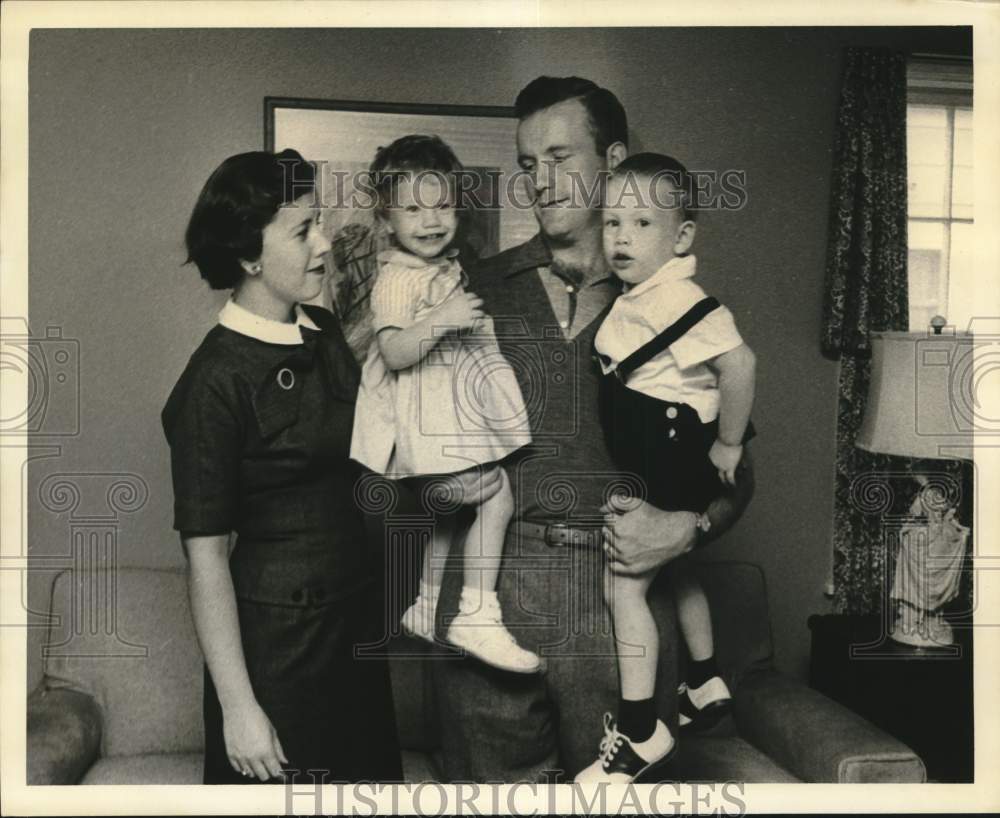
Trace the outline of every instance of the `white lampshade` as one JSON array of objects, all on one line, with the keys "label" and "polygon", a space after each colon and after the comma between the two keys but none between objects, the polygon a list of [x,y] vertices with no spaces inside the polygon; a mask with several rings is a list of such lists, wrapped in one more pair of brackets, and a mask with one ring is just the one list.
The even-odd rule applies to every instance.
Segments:
[{"label": "white lampshade", "polygon": [[872,334],[873,353],[870,386],[864,419],[856,439],[856,446],[871,452],[919,458],[971,458],[975,420],[975,408],[972,403],[973,336],[966,334],[937,335],[925,333],[884,332]]}]

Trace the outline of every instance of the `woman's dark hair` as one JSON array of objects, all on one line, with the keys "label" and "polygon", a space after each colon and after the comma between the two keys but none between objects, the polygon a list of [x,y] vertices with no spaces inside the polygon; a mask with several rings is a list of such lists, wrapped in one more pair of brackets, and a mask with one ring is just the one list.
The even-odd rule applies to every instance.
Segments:
[{"label": "woman's dark hair", "polygon": [[[655,182],[665,178],[670,181],[676,192],[684,221],[696,221],[698,211],[693,207],[694,195],[692,179],[687,169],[679,160],[667,155],[649,152],[644,152],[628,156],[615,167],[611,175],[613,177],[625,177],[630,175],[647,179]],[[665,206],[665,203],[659,201],[659,197],[653,197],[652,186],[648,192],[653,202],[660,206]]]},{"label": "woman's dark hair", "polygon": [[578,99],[587,111],[592,134],[598,155],[604,156],[609,146],[619,141],[628,148],[628,127],[626,113],[623,106],[613,93],[590,80],[574,76],[568,77],[558,77],[540,76],[524,87],[515,100],[515,114],[519,120],[564,101]]},{"label": "woman's dark hair", "polygon": [[396,186],[402,176],[409,174],[432,173],[441,174],[453,190],[455,174],[462,172],[463,167],[450,147],[436,135],[408,135],[395,140],[388,146],[379,147],[369,168],[369,179],[377,199],[377,207],[382,211],[394,201]]},{"label": "woman's dark hair", "polygon": [[316,167],[294,150],[287,149],[277,154],[261,151],[244,153],[228,157],[209,177],[197,199],[186,230],[187,263],[194,263],[202,276],[214,290],[233,288],[245,276],[241,262],[258,259],[262,251],[264,227],[271,222],[280,207],[316,191]]}]

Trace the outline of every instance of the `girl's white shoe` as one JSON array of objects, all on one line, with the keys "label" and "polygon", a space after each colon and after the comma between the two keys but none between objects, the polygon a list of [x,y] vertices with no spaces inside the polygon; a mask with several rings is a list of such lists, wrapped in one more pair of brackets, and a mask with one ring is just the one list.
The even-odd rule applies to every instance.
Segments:
[{"label": "girl's white shoe", "polygon": [[518,673],[535,673],[541,669],[541,661],[537,655],[520,647],[503,623],[499,604],[485,601],[476,611],[458,613],[450,625],[447,636],[449,643],[491,666]]},{"label": "girl's white shoe", "polygon": [[410,635],[432,643],[435,643],[435,624],[436,600],[420,593],[414,602],[403,614],[401,618],[401,624],[404,630]]}]

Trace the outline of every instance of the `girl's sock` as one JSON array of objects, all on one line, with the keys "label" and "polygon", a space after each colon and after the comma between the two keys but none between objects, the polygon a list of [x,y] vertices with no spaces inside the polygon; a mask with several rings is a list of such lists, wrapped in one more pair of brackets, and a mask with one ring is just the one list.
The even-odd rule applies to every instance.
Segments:
[{"label": "girl's sock", "polygon": [[617,729],[628,737],[634,743],[644,742],[653,735],[656,724],[656,715],[653,698],[638,700],[619,699]]},{"label": "girl's sock", "polygon": [[711,678],[719,674],[714,655],[714,654],[706,659],[698,661],[690,661],[687,668],[687,681],[689,688],[695,689],[700,687]]},{"label": "girl's sock", "polygon": [[465,613],[473,613],[485,609],[498,606],[498,598],[495,590],[483,590],[475,586],[463,586],[460,598],[459,607],[460,612]]},{"label": "girl's sock", "polygon": [[425,598],[429,601],[436,603],[440,590],[440,585],[432,585],[421,578],[419,585],[419,595]]}]

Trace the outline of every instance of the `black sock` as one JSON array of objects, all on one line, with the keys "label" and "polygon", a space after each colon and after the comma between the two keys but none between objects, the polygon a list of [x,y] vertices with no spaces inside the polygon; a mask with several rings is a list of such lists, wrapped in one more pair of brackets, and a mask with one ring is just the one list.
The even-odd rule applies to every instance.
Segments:
[{"label": "black sock", "polygon": [[635,743],[642,742],[650,738],[655,730],[656,722],[656,715],[653,699],[633,700],[619,699],[617,729]]},{"label": "black sock", "polygon": [[689,688],[696,688],[700,687],[707,681],[714,676],[720,675],[713,655],[706,659],[699,661],[690,661],[687,668],[687,681]]}]

